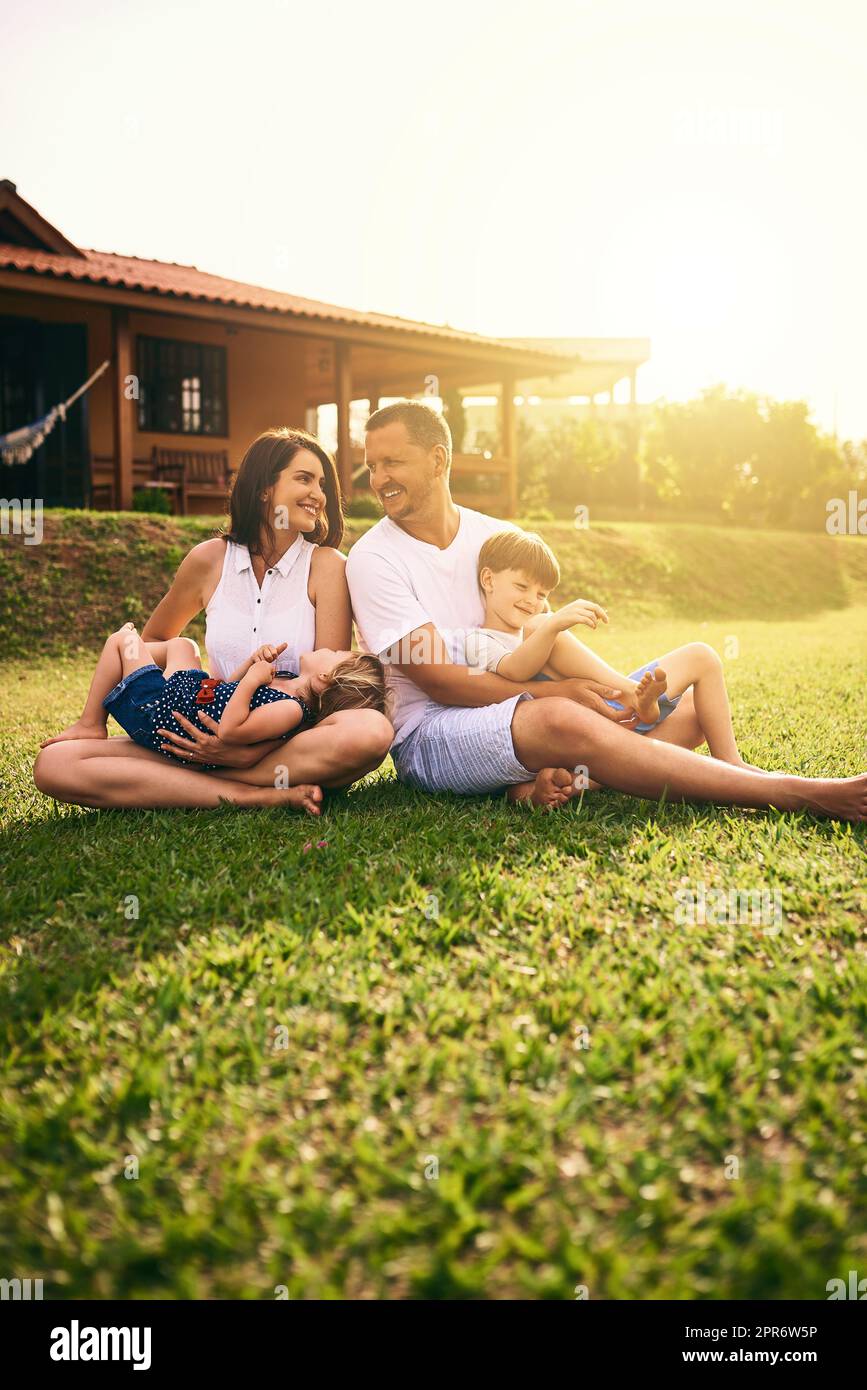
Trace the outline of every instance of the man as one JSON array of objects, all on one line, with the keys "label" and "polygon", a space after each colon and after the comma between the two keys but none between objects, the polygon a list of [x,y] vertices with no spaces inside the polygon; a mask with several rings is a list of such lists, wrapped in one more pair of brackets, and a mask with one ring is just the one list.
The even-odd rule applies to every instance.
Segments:
[{"label": "man", "polygon": [[762,773],[693,754],[703,736],[688,692],[653,739],[631,733],[632,716],[605,703],[614,692],[592,681],[574,679],[533,684],[532,694],[523,686],[465,664],[464,633],[481,624],[484,612],[477,580],[478,553],[484,540],[505,523],[454,504],[450,491],[451,438],[446,422],[420,402],[402,401],[374,412],[366,427],[366,459],[372,487],[386,515],[351,548],[346,570],[356,622],[364,646],[388,663],[395,734],[392,756],[400,779],[426,790],[478,794],[506,787],[540,805],[560,806],[590,779],[639,797],[707,800],[754,807],[810,808],[820,813],[861,818],[867,811],[867,778],[818,780]]}]

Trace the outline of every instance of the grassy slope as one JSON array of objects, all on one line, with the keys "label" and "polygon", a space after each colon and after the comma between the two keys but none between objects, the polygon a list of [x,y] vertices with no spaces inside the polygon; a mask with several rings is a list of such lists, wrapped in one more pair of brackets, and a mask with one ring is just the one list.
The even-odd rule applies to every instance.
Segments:
[{"label": "grassy slope", "polygon": [[[688,618],[789,618],[843,608],[860,597],[867,597],[867,547],[856,538],[840,539],[795,532],[760,532],[671,523],[598,525],[583,533],[562,522],[541,528],[562,561],[564,595],[586,594],[608,604],[620,619],[670,616]],[[28,654],[35,639],[52,651],[90,650],[127,618],[143,623],[167,587],[172,574],[191,545],[214,534],[219,520],[57,510],[46,512],[44,543],[26,547],[18,537],[0,537],[0,648],[6,657]],[[348,530],[345,549],[369,523],[356,523]]]},{"label": "grassy slope", "polygon": [[[278,1282],[293,1295],[568,1296],[582,1282],[594,1297],[823,1297],[825,1281],[867,1261],[861,1214],[867,1194],[864,831],[775,815],[660,807],[602,793],[556,817],[510,811],[496,801],[422,798],[381,776],[330,805],[319,825],[274,813],[93,813],[53,808],[28,783],[37,738],[73,715],[85,691],[90,663],[80,658],[6,667],[0,727],[3,881],[2,1027],[0,1264],[46,1279],[46,1293],[271,1297]],[[717,589],[743,597],[703,626],[679,612],[681,598],[636,582],[635,601],[675,615],[616,620],[598,647],[626,666],[697,634],[719,646],[736,634],[740,656],[727,664],[745,754],[765,764],[844,773],[864,765],[867,608],[805,604],[799,570],[783,569],[771,605],[815,614],[769,626],[739,567]],[[778,937],[750,927],[675,926],[673,894],[681,884],[781,890],[786,920]],[[605,543],[632,547],[632,580],[672,557],[670,527],[643,540],[637,528],[619,527]],[[861,558],[826,562],[826,599],[846,591]],[[142,1164],[137,1182],[121,1176],[128,1154]],[[126,895],[139,897],[139,920],[124,918]],[[691,529],[674,553],[702,551]],[[740,1159],[740,1178],[725,1178],[726,1155]],[[690,613],[713,614],[707,596]]]}]

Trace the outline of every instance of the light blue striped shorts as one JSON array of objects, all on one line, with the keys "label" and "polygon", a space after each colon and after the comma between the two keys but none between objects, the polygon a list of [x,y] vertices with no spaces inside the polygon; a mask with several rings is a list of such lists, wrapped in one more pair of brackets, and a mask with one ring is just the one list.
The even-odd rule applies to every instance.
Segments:
[{"label": "light blue striped shorts", "polygon": [[[449,791],[466,795],[491,793],[513,784],[534,780],[535,775],[524,767],[515,754],[511,729],[515,707],[520,700],[533,698],[527,691],[500,703],[474,708],[428,704],[421,721],[391,753],[399,780],[427,792]],[[637,724],[633,731],[642,734],[648,733],[672,713],[681,697],[662,696],[659,701],[660,715],[655,724]],[[631,674],[631,680],[639,680],[646,670],[654,670],[659,663],[655,659]],[[623,708],[619,701],[611,699],[605,702],[616,708]]]},{"label": "light blue striped shorts", "polygon": [[532,698],[529,693],[523,692],[500,703],[473,708],[428,704],[421,722],[391,753],[399,780],[429,792],[449,791],[466,795],[489,793],[509,785],[533,780],[535,775],[526,769],[518,759],[513,746],[511,727],[515,707],[519,701]]}]

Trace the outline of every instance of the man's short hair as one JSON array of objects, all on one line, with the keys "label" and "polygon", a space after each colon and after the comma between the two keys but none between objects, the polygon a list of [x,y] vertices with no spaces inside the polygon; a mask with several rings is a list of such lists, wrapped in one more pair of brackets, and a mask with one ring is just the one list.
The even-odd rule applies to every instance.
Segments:
[{"label": "man's short hair", "polygon": [[411,441],[418,446],[428,450],[441,444],[446,450],[447,468],[452,464],[452,441],[450,429],[444,418],[429,406],[417,401],[405,399],[379,409],[370,416],[365,427],[367,433],[383,428],[393,423],[404,423]]},{"label": "man's short hair", "polygon": [[560,584],[560,570],[558,562],[552,550],[538,534],[510,528],[491,535],[482,545],[478,559],[478,576],[484,568],[489,568],[495,574],[509,569],[518,571],[550,592]]}]

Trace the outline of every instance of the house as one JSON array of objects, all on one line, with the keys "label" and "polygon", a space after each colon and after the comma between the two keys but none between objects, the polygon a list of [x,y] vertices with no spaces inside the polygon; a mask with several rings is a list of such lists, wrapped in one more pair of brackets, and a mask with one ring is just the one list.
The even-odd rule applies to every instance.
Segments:
[{"label": "house", "polygon": [[[365,400],[374,409],[381,398],[430,395],[466,390],[479,381],[496,383],[499,447],[492,454],[457,454],[453,466],[454,495],[464,503],[514,515],[517,503],[515,392],[521,380],[551,379],[580,369],[580,355],[553,345],[491,338],[449,327],[341,307],[231,280],[187,266],[79,248],[21,197],[11,180],[0,181],[0,437],[33,422],[71,394],[106,359],[111,365],[27,462],[0,466],[4,496],[41,497],[47,505],[130,507],[135,489],[153,482],[161,450],[176,458],[182,450],[198,459],[224,455],[235,470],[252,438],[269,425],[310,425],[320,405],[337,407],[337,461],[343,492],[350,498],[362,458],[350,437],[350,403]],[[219,510],[204,497],[191,510]]]},{"label": "house", "polygon": [[[521,380],[515,404],[518,419],[525,419],[535,429],[547,429],[569,418],[580,419],[590,416],[633,431],[651,408],[637,404],[636,381],[638,368],[650,359],[650,341],[645,338],[511,338],[504,340],[515,345],[557,351],[572,358],[576,365],[571,369],[553,376]],[[490,383],[463,394],[464,442],[472,447],[496,431],[498,403],[494,385]],[[628,400],[614,402],[615,386],[624,381],[628,383]],[[600,394],[608,400],[598,401]]]}]

